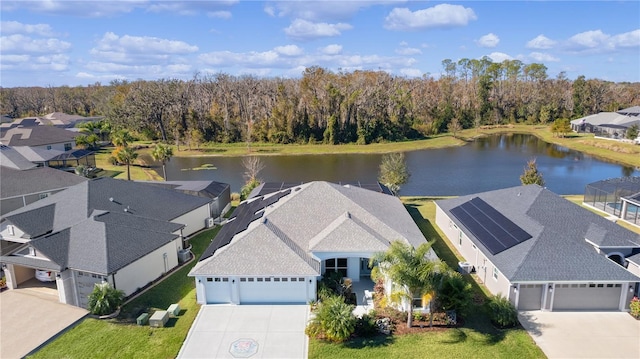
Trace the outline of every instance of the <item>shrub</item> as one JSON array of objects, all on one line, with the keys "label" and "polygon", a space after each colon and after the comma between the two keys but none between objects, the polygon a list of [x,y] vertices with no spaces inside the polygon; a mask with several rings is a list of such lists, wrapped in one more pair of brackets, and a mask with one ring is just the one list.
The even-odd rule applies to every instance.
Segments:
[{"label": "shrub", "polygon": [[460,273],[454,272],[452,271],[444,280],[441,285],[437,297],[438,307],[445,311],[455,310],[459,314],[463,316],[466,315],[471,304],[473,294],[471,285],[466,281]]},{"label": "shrub", "polygon": [[355,331],[356,323],[356,317],[352,314],[353,306],[346,304],[341,296],[332,296],[322,301],[318,306],[314,316],[309,323],[305,331],[306,334],[320,339],[325,339],[332,342],[342,342],[350,338]]},{"label": "shrub", "polygon": [[378,330],[377,328],[375,315],[364,314],[362,317],[356,320],[355,331],[355,335],[362,337],[369,337],[374,336],[378,334]]},{"label": "shrub", "polygon": [[1,279],[0,277],[0,288],[5,288],[6,286],[6,277],[2,277]]},{"label": "shrub", "polygon": [[240,195],[240,194],[236,192],[232,192],[234,193],[231,193],[230,197],[231,201],[239,201],[241,196]]},{"label": "shrub", "polygon": [[639,319],[640,319],[640,299],[637,297],[635,297],[631,300],[630,305],[630,313],[634,318]]},{"label": "shrub", "polygon": [[507,298],[500,295],[496,295],[491,298],[488,304],[489,310],[489,316],[492,322],[497,326],[501,328],[507,328],[512,327],[518,324],[517,310],[513,305]]},{"label": "shrub", "polygon": [[123,303],[124,296],[124,292],[113,288],[110,284],[105,282],[105,283],[96,284],[92,292],[89,297],[88,308],[91,313],[95,315],[106,315],[115,312],[119,306]]}]

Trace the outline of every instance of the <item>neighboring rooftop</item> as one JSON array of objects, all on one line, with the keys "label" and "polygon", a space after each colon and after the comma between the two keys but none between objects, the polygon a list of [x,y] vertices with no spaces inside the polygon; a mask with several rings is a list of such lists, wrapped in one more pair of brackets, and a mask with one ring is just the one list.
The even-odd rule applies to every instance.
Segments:
[{"label": "neighboring rooftop", "polygon": [[40,146],[59,143],[69,142],[73,142],[79,134],[74,132],[50,126],[34,126],[30,127],[16,127],[0,130],[0,143],[9,146]]},{"label": "neighboring rooftop", "polygon": [[182,192],[187,194],[211,198],[216,198],[231,186],[225,183],[210,181],[139,181],[139,182],[167,188]]},{"label": "neighboring rooftop", "polygon": [[[247,198],[253,198],[275,192],[290,188],[304,184],[304,182],[265,182],[253,189]],[[394,194],[385,186],[378,182],[372,183],[365,183],[358,181],[354,182],[337,182],[338,185],[345,186],[351,186],[363,188],[376,192],[384,193],[390,195]]]},{"label": "neighboring rooftop", "polygon": [[[437,205],[444,211],[459,228],[463,228],[468,237],[472,240],[487,258],[494,263],[511,282],[541,281],[638,280],[632,274],[596,251],[590,242],[599,247],[640,247],[640,235],[630,231],[537,185],[529,185],[510,188],[437,201]],[[507,249],[493,254],[464,224],[451,214],[451,210],[476,198],[477,196],[532,237]]]},{"label": "neighboring rooftop", "polygon": [[38,166],[29,160],[19,152],[14,149],[14,148],[0,144],[0,166],[20,170],[24,170],[34,168]]},{"label": "neighboring rooftop", "polygon": [[0,198],[9,198],[28,194],[37,193],[64,188],[88,181],[88,179],[74,174],[48,167],[38,167],[26,170],[19,170],[12,168],[4,167],[4,160],[0,172]]},{"label": "neighboring rooftop", "polygon": [[72,128],[80,123],[103,120],[103,117],[86,117],[78,115],[71,115],[59,112],[55,112],[42,116],[28,117],[7,121],[2,121],[3,123],[0,128],[9,128],[21,126],[52,126],[62,128]]}]

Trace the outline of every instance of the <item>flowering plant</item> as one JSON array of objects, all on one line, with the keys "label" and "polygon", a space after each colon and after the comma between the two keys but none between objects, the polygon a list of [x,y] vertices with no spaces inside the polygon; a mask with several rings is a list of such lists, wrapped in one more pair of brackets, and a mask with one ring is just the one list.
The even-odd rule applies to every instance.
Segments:
[{"label": "flowering plant", "polygon": [[630,313],[634,318],[639,319],[640,319],[640,299],[637,297],[635,297],[631,300],[630,305]]}]

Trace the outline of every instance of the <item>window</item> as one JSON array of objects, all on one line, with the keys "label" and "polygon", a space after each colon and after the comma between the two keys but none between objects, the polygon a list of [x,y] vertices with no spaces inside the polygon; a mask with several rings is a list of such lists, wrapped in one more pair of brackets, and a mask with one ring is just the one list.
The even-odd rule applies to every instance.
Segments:
[{"label": "window", "polygon": [[240,282],[246,282],[246,278],[240,278]]},{"label": "window", "polygon": [[594,284],[589,284],[589,288],[595,288],[596,285]]},{"label": "window", "polygon": [[288,278],[282,278],[283,283],[284,282],[287,282],[288,280]]},{"label": "window", "polygon": [[347,277],[347,258],[331,258],[333,259],[329,259],[325,260],[325,267],[326,271],[335,271],[340,273],[343,277]]},{"label": "window", "polygon": [[304,278],[303,277],[299,277],[298,280],[300,282],[304,282]]},{"label": "window", "polygon": [[207,283],[208,282],[212,282],[213,280],[213,278],[206,278]]},{"label": "window", "polygon": [[270,282],[271,280],[271,278],[265,278],[265,280],[264,278],[265,282]]},{"label": "window", "polygon": [[616,289],[617,288],[620,288],[621,286],[621,284],[615,284]]},{"label": "window", "polygon": [[46,148],[47,150],[51,150],[52,148],[52,146],[51,145],[47,145]]},{"label": "window", "polygon": [[273,278],[274,282],[279,282],[280,280],[280,278],[276,277],[277,278]]},{"label": "window", "polygon": [[40,193],[39,195],[39,199],[44,199],[48,197],[49,195],[49,193]]},{"label": "window", "polygon": [[613,284],[607,284],[607,286],[606,284],[607,288],[612,288],[613,286]]},{"label": "window", "polygon": [[462,231],[457,232],[459,233],[459,245],[461,248],[462,244]]},{"label": "window", "polygon": [[223,283],[224,282],[228,282],[229,280],[229,278],[222,278]]},{"label": "window", "polygon": [[254,282],[254,278],[248,278],[249,283],[250,282]]},{"label": "window", "polygon": [[605,286],[602,284],[598,284],[597,286],[598,288],[602,288]]},{"label": "window", "polygon": [[292,283],[293,282],[296,282],[297,280],[297,278],[291,278]]},{"label": "window", "polygon": [[67,151],[71,150],[72,148],[72,144],[70,143],[65,143],[64,146],[64,150]]},{"label": "window", "polygon": [[263,282],[263,278],[257,278],[257,282]]},{"label": "window", "polygon": [[493,269],[493,276],[494,280],[497,280],[498,278],[498,270],[495,266]]},{"label": "window", "polygon": [[221,280],[221,278],[215,278],[215,282],[220,282]]}]

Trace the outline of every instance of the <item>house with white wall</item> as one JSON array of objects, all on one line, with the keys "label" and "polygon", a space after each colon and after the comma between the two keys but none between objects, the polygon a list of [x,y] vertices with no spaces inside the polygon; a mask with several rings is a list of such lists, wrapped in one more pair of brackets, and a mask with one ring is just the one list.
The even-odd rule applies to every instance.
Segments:
[{"label": "house with white wall", "polygon": [[636,258],[640,250],[640,235],[630,231],[537,185],[527,185],[436,201],[436,224],[467,261],[460,266],[477,275],[491,293],[504,295],[520,310],[546,310],[551,311],[566,310],[604,310],[623,311],[628,310],[630,301],[637,291],[640,278],[625,266],[625,257]]},{"label": "house with white wall", "polygon": [[189,274],[195,280],[197,299],[200,304],[223,303],[240,304],[263,303],[305,303],[316,299],[317,282],[326,271],[336,271],[356,282],[370,277],[369,259],[377,253],[386,251],[392,241],[401,241],[415,247],[427,241],[401,202],[397,197],[350,185],[345,186],[327,182],[317,181],[298,185],[254,197],[244,202],[234,211],[233,215],[220,231]]},{"label": "house with white wall", "polygon": [[72,186],[65,190],[2,216],[0,220],[0,240],[2,251],[0,260],[3,264],[8,287],[14,289],[34,278],[36,269],[55,273],[55,282],[60,302],[86,308],[88,296],[93,289],[95,283],[108,282],[129,296],[178,266],[186,243],[189,237],[206,227],[210,213],[210,199],[186,194],[154,185],[108,178],[99,178]]}]

